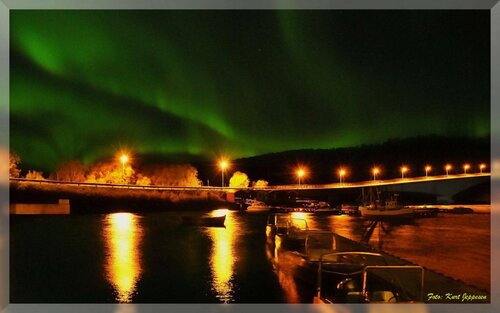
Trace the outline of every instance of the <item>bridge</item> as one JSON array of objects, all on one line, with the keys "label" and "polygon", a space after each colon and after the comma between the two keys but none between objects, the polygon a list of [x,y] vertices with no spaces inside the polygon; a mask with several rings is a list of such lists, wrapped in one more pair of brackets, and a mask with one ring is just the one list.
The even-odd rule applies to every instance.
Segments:
[{"label": "bridge", "polygon": [[478,201],[478,203],[489,203],[489,194],[491,173],[473,173],[471,174],[462,174],[401,178],[385,180],[372,180],[368,181],[345,183],[347,182],[326,184],[302,184],[270,186],[263,188],[253,188],[258,199],[269,202],[278,201],[288,197],[321,198],[333,202],[352,202],[357,200],[360,196],[363,188],[377,188],[378,190],[392,192],[402,194],[405,199],[410,203],[416,204],[433,203],[443,203]]},{"label": "bridge", "polygon": [[457,195],[468,201],[474,201],[474,196],[469,200],[470,191],[479,190],[481,197],[479,203],[489,203],[490,173],[474,173],[421,177],[402,178],[386,180],[375,180],[347,183],[275,185],[262,188],[238,188],[207,186],[190,187],[130,185],[76,182],[70,182],[47,180],[36,180],[16,178],[10,178],[11,192],[11,202],[20,203],[50,200],[56,202],[60,199],[70,199],[73,207],[78,206],[85,207],[98,205],[103,207],[108,205],[161,208],[180,204],[199,201],[199,205],[205,206],[207,202],[216,205],[226,202],[234,202],[236,197],[254,197],[265,202],[276,202],[293,199],[298,197],[323,199],[335,203],[346,203],[353,202],[359,199],[363,188],[371,188],[375,187],[380,190],[398,193],[403,197],[399,199],[415,204],[426,203],[449,203],[457,201]]},{"label": "bridge", "polygon": [[10,182],[26,182],[34,184],[45,185],[74,186],[87,187],[121,189],[159,190],[220,190],[227,191],[250,190],[268,191],[281,190],[305,190],[346,189],[368,187],[376,187],[396,185],[402,185],[420,183],[429,183],[438,181],[467,180],[483,177],[491,177],[491,173],[473,173],[469,174],[456,174],[433,176],[429,176],[400,178],[385,180],[373,180],[357,182],[349,182],[322,184],[303,184],[273,185],[262,187],[231,187],[209,186],[171,186],[149,185],[116,184],[104,183],[76,182],[50,180],[40,180],[21,178],[9,178]]}]

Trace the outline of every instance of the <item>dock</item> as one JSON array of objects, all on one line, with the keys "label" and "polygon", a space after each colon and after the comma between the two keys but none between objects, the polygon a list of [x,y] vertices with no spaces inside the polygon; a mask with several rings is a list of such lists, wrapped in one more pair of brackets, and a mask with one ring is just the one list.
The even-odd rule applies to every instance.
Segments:
[{"label": "dock", "polygon": [[70,199],[59,199],[57,203],[10,203],[9,210],[10,214],[17,215],[66,215],[71,213],[70,204]]}]

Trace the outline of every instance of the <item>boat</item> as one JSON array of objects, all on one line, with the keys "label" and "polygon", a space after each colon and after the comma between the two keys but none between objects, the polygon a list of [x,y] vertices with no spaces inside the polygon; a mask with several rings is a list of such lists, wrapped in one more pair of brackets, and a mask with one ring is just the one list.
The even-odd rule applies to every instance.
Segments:
[{"label": "boat", "polygon": [[316,286],[317,291],[312,303],[414,303],[423,302],[423,284],[424,270],[421,266],[405,265],[388,265],[384,257],[380,253],[354,251],[352,252],[336,252],[324,254],[320,257],[318,265],[318,276]]},{"label": "boat", "polygon": [[264,202],[253,199],[248,199],[244,202],[249,206],[247,206],[247,210],[252,211],[256,211],[269,210],[270,207]]},{"label": "boat", "polygon": [[358,216],[360,215],[359,208],[356,206],[352,205],[342,204],[340,208],[342,214],[354,216]]},{"label": "boat", "polygon": [[224,222],[225,224],[225,219],[226,215],[221,215],[223,216],[200,216],[196,217],[190,216],[182,216],[182,223],[186,225],[198,226],[211,227],[225,227]]},{"label": "boat", "polygon": [[291,250],[301,249],[304,247],[308,229],[308,225],[306,219],[293,217],[289,214],[285,213],[276,213],[268,216],[268,219],[266,229],[266,233],[268,240],[272,241],[279,236],[283,246]]},{"label": "boat", "polygon": [[327,202],[315,200],[307,199],[297,199],[296,201],[291,203],[287,203],[286,205],[276,206],[270,208],[271,212],[277,212],[281,213],[292,212],[303,212],[319,214],[337,214],[335,215],[341,214],[340,210],[335,208],[331,208]]},{"label": "boat", "polygon": [[369,204],[360,206],[359,209],[361,216],[368,219],[374,219],[381,220],[385,219],[389,220],[398,219],[410,219],[414,218],[414,212],[413,208],[399,205],[397,202],[397,193],[392,198],[387,199],[383,205],[379,204],[380,200],[373,201]]},{"label": "boat", "polygon": [[342,211],[340,209],[328,207],[329,208],[319,208],[314,210],[313,213],[316,215],[341,215],[342,213]]},{"label": "boat", "polygon": [[466,207],[454,207],[453,209],[449,211],[449,213],[456,214],[467,214],[474,213],[474,210],[470,208]]},{"label": "boat", "polygon": [[278,234],[286,234],[289,226],[290,218],[291,218],[289,214],[285,213],[276,213],[268,216],[266,228],[266,235],[269,237],[273,237]]}]

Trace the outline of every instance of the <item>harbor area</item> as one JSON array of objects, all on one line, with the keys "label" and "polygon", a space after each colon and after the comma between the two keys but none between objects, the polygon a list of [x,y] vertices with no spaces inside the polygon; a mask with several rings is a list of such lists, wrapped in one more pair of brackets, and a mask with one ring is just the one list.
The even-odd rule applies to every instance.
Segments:
[{"label": "harbor area", "polygon": [[[417,258],[421,263],[413,262],[385,250],[381,242],[383,235],[379,234],[377,240],[371,244],[365,239],[367,228],[360,242],[350,239],[329,230],[310,229],[306,220],[312,221],[308,214],[297,214],[277,213],[270,216],[266,231],[268,242],[268,254],[278,272],[297,285],[305,285],[316,286],[316,291],[322,289],[325,283],[330,290],[330,298],[320,298],[328,303],[345,302],[365,303],[370,302],[453,303],[490,303],[488,290],[473,285],[451,276],[455,270],[447,271],[448,275],[419,264],[433,265],[442,260],[435,260],[432,253],[423,258]],[[366,287],[371,285],[365,281],[369,271],[385,271],[381,277],[385,276],[385,281],[389,281],[394,293],[384,299],[370,299],[370,293]],[[350,292],[358,295],[353,298],[346,298],[342,286],[348,280],[357,281],[357,287],[351,286]],[[383,232],[383,223],[372,222],[366,225],[374,226]],[[321,279],[321,265],[317,265],[323,261],[323,268],[327,268],[325,278]],[[471,272],[478,273],[477,269],[471,266]],[[331,273],[338,274],[333,279]],[[489,282],[481,286],[489,287]],[[403,286],[410,289],[404,292]],[[305,291],[307,297],[312,297]],[[319,294],[314,294],[316,300]],[[414,271],[421,271],[420,275]],[[394,250],[389,246],[389,251]]]}]

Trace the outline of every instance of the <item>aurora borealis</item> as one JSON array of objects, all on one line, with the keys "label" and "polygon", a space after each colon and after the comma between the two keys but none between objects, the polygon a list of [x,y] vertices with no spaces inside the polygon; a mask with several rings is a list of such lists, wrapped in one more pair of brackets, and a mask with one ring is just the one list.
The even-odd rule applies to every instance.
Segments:
[{"label": "aurora borealis", "polygon": [[10,146],[21,156],[23,163],[42,170],[51,170],[61,161],[75,159],[91,162],[113,154],[119,148],[126,147],[141,155],[189,155],[210,158],[222,154],[235,158],[294,149],[344,147],[381,142],[390,138],[432,134],[481,137],[490,133],[490,11],[11,11]]}]

